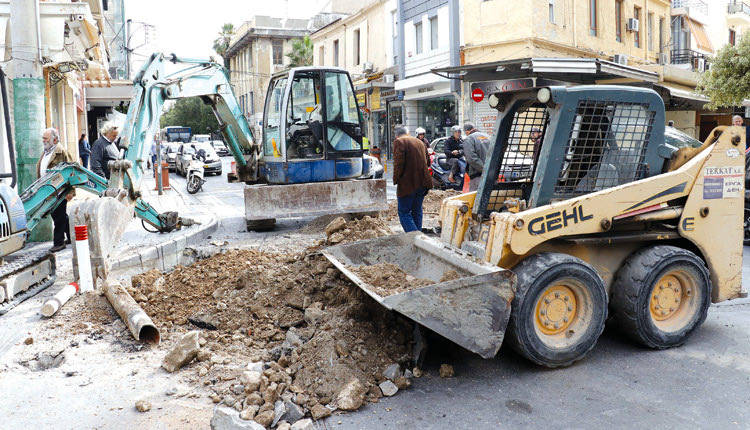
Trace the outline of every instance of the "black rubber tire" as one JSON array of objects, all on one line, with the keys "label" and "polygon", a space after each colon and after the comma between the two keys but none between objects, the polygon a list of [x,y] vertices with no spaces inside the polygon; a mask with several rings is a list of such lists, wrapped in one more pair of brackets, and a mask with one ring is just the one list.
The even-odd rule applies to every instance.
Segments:
[{"label": "black rubber tire", "polygon": [[[506,338],[514,350],[534,363],[551,368],[566,366],[584,357],[595,345],[604,328],[607,315],[607,294],[602,280],[594,268],[580,259],[566,254],[556,253],[540,253],[527,258],[517,265],[513,270],[517,277],[516,293],[511,306],[512,310],[506,333]],[[563,285],[574,293],[574,297],[581,306],[576,306],[569,327],[557,334],[546,334],[541,331],[536,321],[536,313],[545,291],[557,285]]]},{"label": "black rubber tire", "polygon": [[746,246],[750,246],[750,209],[746,207],[745,209],[744,207],[744,216],[743,220],[744,234],[743,245]]},{"label": "black rubber tire", "polygon": [[262,219],[260,220],[246,220],[247,231],[265,231],[273,229],[275,225],[276,219]]},{"label": "black rubber tire", "polygon": [[[663,349],[682,345],[689,337],[705,320],[711,301],[711,292],[712,286],[709,272],[702,259],[691,251],[672,246],[660,245],[639,250],[629,257],[616,275],[611,292],[612,296],[610,304],[614,322],[623,333],[634,340],[650,348]],[[662,322],[654,320],[651,309],[652,293],[657,287],[657,282],[670,273],[675,273],[683,286],[681,294],[681,301],[677,306],[677,311]],[[691,282],[695,285],[692,290],[687,284]],[[669,330],[664,329],[669,325],[675,325]]]},{"label": "black rubber tire", "polygon": [[190,194],[194,194],[198,192],[201,188],[201,179],[195,175],[191,176],[187,179],[187,190]]}]

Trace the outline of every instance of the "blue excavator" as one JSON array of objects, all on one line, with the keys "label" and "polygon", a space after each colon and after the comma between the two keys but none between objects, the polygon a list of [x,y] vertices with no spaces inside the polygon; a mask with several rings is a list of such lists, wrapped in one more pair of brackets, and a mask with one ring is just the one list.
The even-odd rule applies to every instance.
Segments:
[{"label": "blue excavator", "polygon": [[[134,94],[117,144],[122,153],[122,159],[110,162],[111,177],[108,181],[76,163],[63,163],[51,169],[19,195],[15,191],[15,162],[10,174],[0,174],[0,178],[11,178],[11,184],[0,184],[0,256],[5,261],[0,267],[0,315],[26,298],[51,285],[55,279],[55,256],[37,246],[25,247],[29,234],[44,216],[50,214],[74,187],[88,191],[101,198],[72,202],[68,210],[72,224],[88,224],[93,274],[105,280],[109,272],[109,257],[134,214],[153,231],[166,233],[192,224],[192,220],[182,218],[175,212],[160,213],[142,199],[140,188],[153,140],[159,129],[159,120],[165,100],[198,96],[213,109],[236,165],[227,180],[244,182],[247,229],[254,230],[273,228],[276,218],[311,216],[339,213],[375,212],[387,208],[385,180],[381,179],[357,180],[365,173],[372,170],[375,159],[364,156],[362,148],[363,126],[350,77],[345,70],[319,67],[293,68],[273,76],[266,97],[261,140],[256,141],[233,93],[226,68],[211,60],[181,59],[174,55],[153,54],[134,79]],[[6,126],[10,124],[5,79],[0,70]],[[8,131],[7,140],[10,157],[14,158],[12,137]],[[166,63],[172,63],[178,70],[167,74]]]}]

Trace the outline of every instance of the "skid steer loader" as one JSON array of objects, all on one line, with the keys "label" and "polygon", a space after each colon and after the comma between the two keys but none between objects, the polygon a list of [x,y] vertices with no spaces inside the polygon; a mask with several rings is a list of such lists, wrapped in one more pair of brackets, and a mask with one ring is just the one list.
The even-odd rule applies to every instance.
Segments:
[{"label": "skid steer loader", "polygon": [[[441,236],[439,242],[416,232],[328,248],[324,253],[332,262],[376,300],[485,358],[494,356],[505,338],[518,353],[535,363],[550,367],[566,366],[581,358],[594,347],[608,317],[627,335],[647,347],[659,349],[681,345],[704,322],[709,304],[743,296],[741,288],[745,132],[742,127],[717,127],[700,147],[677,148],[665,141],[665,114],[663,100],[653,90],[619,86],[541,87],[520,92],[492,94],[488,101],[499,113],[478,191],[445,199],[440,209]],[[390,261],[415,276],[431,279],[436,284],[383,298],[351,269]],[[521,163],[520,157],[533,158],[533,172],[514,181],[506,173]],[[458,266],[461,278],[440,283],[444,272]],[[543,140],[537,144],[529,136],[533,127],[542,130]]]}]

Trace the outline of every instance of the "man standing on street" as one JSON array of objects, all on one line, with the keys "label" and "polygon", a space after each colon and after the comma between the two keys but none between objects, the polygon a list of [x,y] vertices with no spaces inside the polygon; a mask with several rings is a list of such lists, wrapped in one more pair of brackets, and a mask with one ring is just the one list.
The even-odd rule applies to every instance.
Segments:
[{"label": "man standing on street", "polygon": [[85,133],[80,135],[81,136],[78,142],[79,156],[81,160],[81,165],[85,168],[89,168],[89,160],[91,152],[91,148],[87,139]]},{"label": "man standing on street", "polygon": [[93,143],[91,154],[91,170],[98,175],[108,179],[110,178],[110,172],[108,162],[119,158],[119,151],[114,143],[119,133],[118,126],[110,122],[106,122],[101,130],[102,136]]},{"label": "man standing on street", "polygon": [[[43,132],[42,139],[44,147],[44,153],[37,163],[37,171],[38,177],[43,176],[49,168],[51,168],[62,162],[72,162],[73,158],[70,155],[59,142],[59,135],[56,129],[52,128],[48,128]],[[58,252],[66,247],[66,243],[70,243],[70,239],[69,224],[67,212],[67,202],[73,197],[74,191],[71,191],[60,204],[51,214],[54,226],[53,235],[53,247],[49,250],[52,252]],[[65,238],[67,235],[67,242]]]},{"label": "man standing on street", "polygon": [[393,181],[397,186],[398,216],[404,232],[421,231],[422,223],[422,206],[425,195],[432,186],[432,182],[428,170],[428,154],[424,143],[416,138],[409,136],[407,127],[403,125],[395,126],[394,156],[393,161],[394,168]]},{"label": "man standing on street", "polygon": [[469,191],[476,191],[478,188],[488,150],[490,139],[488,135],[475,129],[474,124],[468,123],[463,126],[466,136],[463,142],[463,147],[467,165],[467,173],[470,179],[469,187]]}]

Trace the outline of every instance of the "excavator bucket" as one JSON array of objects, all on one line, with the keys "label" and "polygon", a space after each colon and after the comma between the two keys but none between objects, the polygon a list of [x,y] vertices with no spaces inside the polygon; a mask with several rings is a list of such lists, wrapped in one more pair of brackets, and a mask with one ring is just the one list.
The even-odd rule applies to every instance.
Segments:
[{"label": "excavator bucket", "polygon": [[[497,353],[503,340],[510,313],[515,284],[515,274],[511,271],[477,261],[464,252],[431,239],[418,231],[329,247],[322,251],[325,257],[366,293],[386,308],[398,312],[461,346],[486,358],[491,358]],[[373,285],[357,273],[360,266],[373,266],[384,263],[394,264],[410,275],[436,282],[430,285],[386,296],[379,295]],[[442,281],[449,270],[456,271],[458,278],[447,281]]]},{"label": "excavator bucket", "polygon": [[[106,279],[110,271],[112,253],[122,237],[128,225],[135,215],[132,207],[113,197],[102,197],[94,199],[86,199],[71,205],[69,212],[70,230],[74,231],[74,225],[87,225],[93,278],[95,283],[97,277]],[[75,246],[73,246],[74,256],[74,261],[78,261]],[[77,273],[77,265],[73,264],[74,269]]]},{"label": "excavator bucket", "polygon": [[384,179],[356,180],[280,185],[249,185],[245,187],[245,205],[247,226],[249,230],[270,227],[276,218],[284,218],[308,216],[318,216],[341,213],[377,212],[388,209],[386,189],[386,183]]}]

